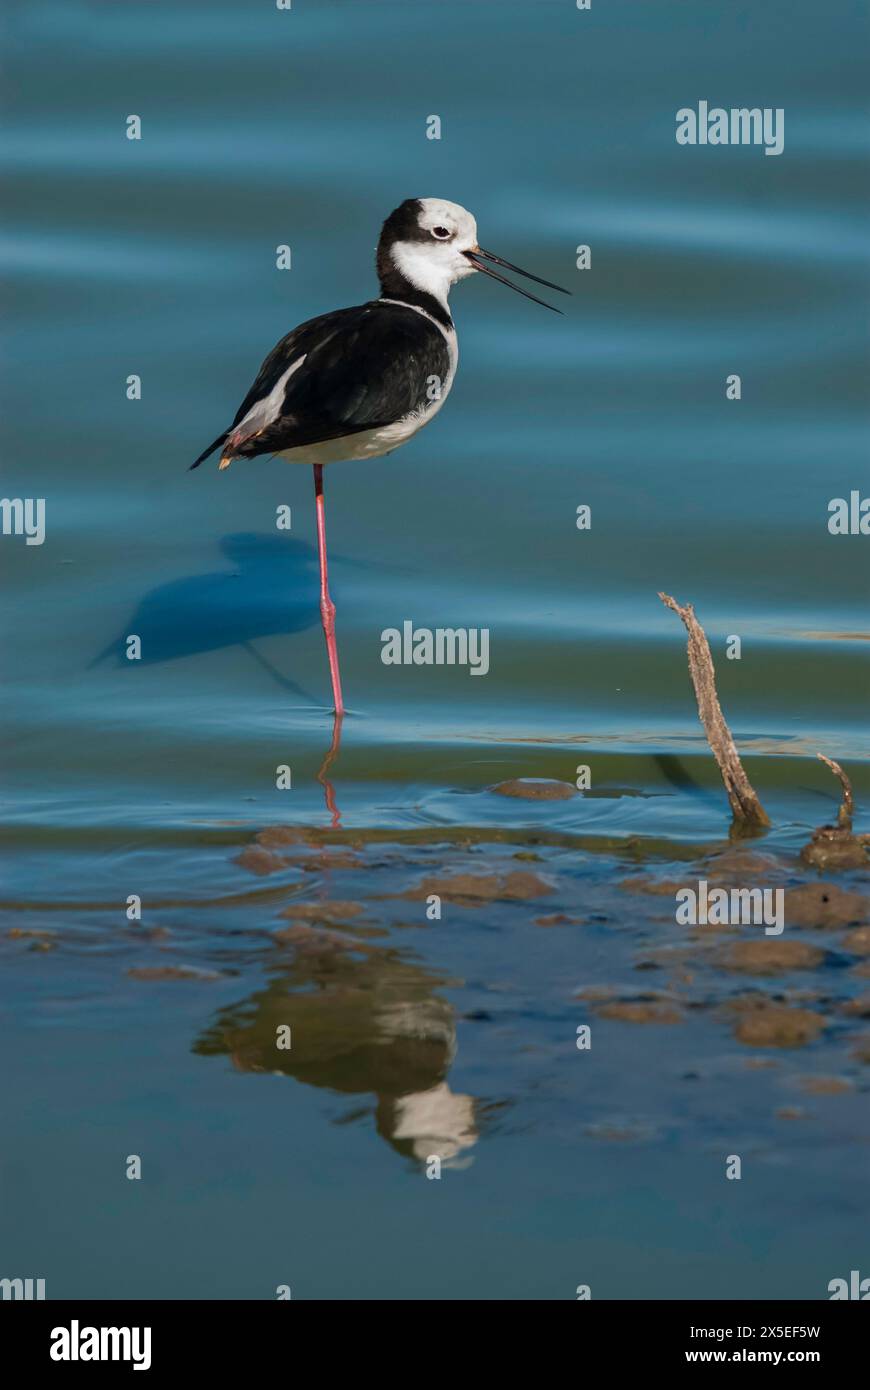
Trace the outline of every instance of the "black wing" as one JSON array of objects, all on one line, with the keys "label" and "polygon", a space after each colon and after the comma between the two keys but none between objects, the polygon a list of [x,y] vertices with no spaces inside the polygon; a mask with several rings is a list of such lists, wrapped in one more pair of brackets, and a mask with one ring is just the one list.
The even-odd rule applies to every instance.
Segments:
[{"label": "black wing", "polygon": [[[219,437],[191,467],[195,467],[225,441],[224,455],[247,457],[313,444],[389,424],[428,404],[427,385],[433,375],[443,384],[449,372],[450,361],[446,338],[437,326],[413,308],[374,302],[314,318],[284,337],[264,361],[254,383],[237,412],[232,427]],[[286,372],[301,358],[305,359],[288,377],[279,399],[266,404]],[[245,419],[262,402],[263,411]]]}]

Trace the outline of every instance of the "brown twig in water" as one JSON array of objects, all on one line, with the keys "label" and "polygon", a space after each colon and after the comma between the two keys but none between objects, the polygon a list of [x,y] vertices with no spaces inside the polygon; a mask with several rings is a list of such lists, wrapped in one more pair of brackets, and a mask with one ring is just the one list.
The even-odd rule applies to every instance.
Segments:
[{"label": "brown twig in water", "polygon": [[805,863],[822,870],[862,868],[868,865],[867,852],[870,847],[870,834],[854,835],[852,831],[854,809],[851,782],[839,764],[819,752],[818,757],[837,777],[843,789],[843,800],[839,808],[836,825],[823,825],[814,830],[808,844],[801,849],[800,858]]},{"label": "brown twig in water", "polygon": [[838,763],[821,753],[817,753],[817,757],[830,769],[839,780],[843,790],[843,800],[838,810],[837,827],[851,832],[852,828],[854,809],[852,790],[850,780]]},{"label": "brown twig in water", "polygon": [[714,668],[708,641],[691,605],[682,606],[671,596],[659,591],[658,597],[681,618],[688,632],[688,663],[698,705],[699,716],[709,744],[719,766],[735,821],[754,826],[770,826],[770,821],[750,783],[741,762],[729,728],[723,716],[716,689]]}]

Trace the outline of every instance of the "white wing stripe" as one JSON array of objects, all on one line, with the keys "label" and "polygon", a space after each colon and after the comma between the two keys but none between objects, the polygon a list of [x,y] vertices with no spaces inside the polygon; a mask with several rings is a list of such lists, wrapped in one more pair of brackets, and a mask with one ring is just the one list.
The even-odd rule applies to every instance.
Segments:
[{"label": "white wing stripe", "polygon": [[291,364],[281,376],[269,394],[255,403],[236,428],[239,432],[244,425],[253,424],[257,433],[266,427],[279,417],[283,408],[286,386],[289,379],[303,364],[308,354],[304,354]]}]

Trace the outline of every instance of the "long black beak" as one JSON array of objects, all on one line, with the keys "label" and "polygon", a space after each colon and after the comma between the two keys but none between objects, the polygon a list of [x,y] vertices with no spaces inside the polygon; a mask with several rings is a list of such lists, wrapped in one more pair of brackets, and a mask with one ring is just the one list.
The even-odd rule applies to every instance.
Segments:
[{"label": "long black beak", "polygon": [[492,269],[485,262],[491,262],[542,285],[565,294],[572,293],[564,288],[530,273],[479,247],[475,250],[464,251],[465,255],[475,266],[479,270],[507,286],[527,298],[557,313],[564,312],[529,293]]}]

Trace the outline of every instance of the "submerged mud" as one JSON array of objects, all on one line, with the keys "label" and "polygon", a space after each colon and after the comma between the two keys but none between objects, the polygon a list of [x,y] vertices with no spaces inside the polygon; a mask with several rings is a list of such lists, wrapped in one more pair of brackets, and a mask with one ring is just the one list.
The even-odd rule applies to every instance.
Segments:
[{"label": "submerged mud", "polygon": [[[610,840],[551,832],[542,824],[524,832],[471,827],[401,831],[268,826],[224,853],[222,891],[196,912],[167,904],[140,923],[72,923],[13,922],[2,940],[3,953],[44,951],[43,971],[61,971],[65,955],[100,957],[164,1010],[191,990],[222,995],[187,1043],[197,1057],[226,1059],[237,1073],[277,1075],[354,1102],[346,1122],[370,1124],[393,1149],[417,1163],[434,1154],[459,1167],[492,1135],[532,1126],[542,1137],[572,1124],[561,1107],[548,1105],[565,1085],[583,1088],[577,1139],[650,1145],[677,1131],[702,1148],[716,1130],[715,1111],[737,1112],[750,1087],[757,1141],[769,1140],[768,1127],[789,1118],[823,1126],[825,1106],[847,1106],[870,1085],[870,875],[865,869],[822,877],[793,854],[743,843],[700,845],[636,839]],[[775,936],[758,923],[679,924],[676,895],[702,880],[712,888],[782,890],[784,926]],[[579,1036],[585,1027],[598,1072],[584,1084]],[[705,1099],[687,1106],[679,1093],[687,1082],[700,1083]],[[847,1133],[859,1135],[865,1122],[857,1109],[844,1120]],[[467,1079],[479,1073],[477,1094]]]}]

